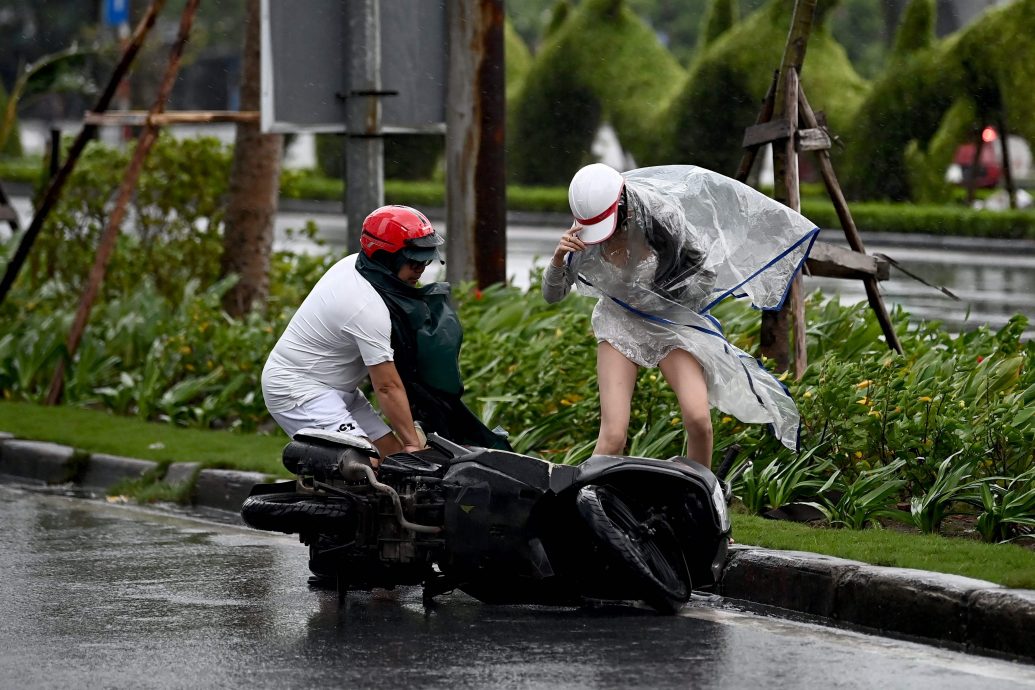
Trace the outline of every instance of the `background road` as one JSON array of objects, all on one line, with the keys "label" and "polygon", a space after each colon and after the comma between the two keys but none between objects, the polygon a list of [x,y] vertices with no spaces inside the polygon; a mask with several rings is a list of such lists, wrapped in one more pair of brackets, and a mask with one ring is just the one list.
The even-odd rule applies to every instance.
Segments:
[{"label": "background road", "polygon": [[284,688],[378,687],[721,688],[1035,688],[1035,667],[749,613],[717,598],[697,598],[674,618],[635,609],[582,610],[486,606],[459,594],[440,598],[435,610],[424,610],[418,589],[399,590],[393,598],[354,593],[340,610],[335,593],[308,591],[305,550],[294,538],[139,508],[35,493],[0,484],[0,602],[4,602],[0,638],[0,676],[4,687]]}]

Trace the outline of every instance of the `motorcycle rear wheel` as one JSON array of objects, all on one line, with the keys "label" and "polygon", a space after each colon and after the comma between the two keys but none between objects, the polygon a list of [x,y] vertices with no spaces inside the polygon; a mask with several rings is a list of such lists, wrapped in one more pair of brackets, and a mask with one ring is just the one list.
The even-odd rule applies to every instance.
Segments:
[{"label": "motorcycle rear wheel", "polygon": [[675,614],[690,597],[691,585],[682,554],[674,540],[666,538],[673,533],[666,524],[654,529],[646,529],[642,518],[638,517],[632,508],[610,488],[596,485],[588,485],[579,490],[576,501],[580,515],[586,522],[599,545],[614,555],[639,588],[638,596],[661,613]]},{"label": "motorcycle rear wheel", "polygon": [[348,534],[354,531],[356,519],[352,502],[346,499],[316,496],[300,493],[262,494],[248,497],[242,506],[241,515],[245,523],[256,529],[289,533],[321,532],[336,534]]}]

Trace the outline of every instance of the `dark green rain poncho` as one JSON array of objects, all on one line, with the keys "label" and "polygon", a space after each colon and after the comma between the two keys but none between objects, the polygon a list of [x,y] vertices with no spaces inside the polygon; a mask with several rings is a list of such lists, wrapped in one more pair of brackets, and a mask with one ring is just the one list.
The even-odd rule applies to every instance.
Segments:
[{"label": "dark green rain poncho", "polygon": [[464,389],[459,370],[459,355],[464,332],[451,302],[450,284],[439,281],[422,287],[414,287],[397,278],[397,269],[381,263],[403,260],[402,256],[378,253],[373,259],[360,252],[357,262],[357,270],[380,294],[389,310],[392,326],[392,343],[395,365],[404,384],[414,419],[420,422],[425,432],[438,434],[456,443],[507,450],[511,450],[509,443],[500,435],[487,428],[461,400]]}]

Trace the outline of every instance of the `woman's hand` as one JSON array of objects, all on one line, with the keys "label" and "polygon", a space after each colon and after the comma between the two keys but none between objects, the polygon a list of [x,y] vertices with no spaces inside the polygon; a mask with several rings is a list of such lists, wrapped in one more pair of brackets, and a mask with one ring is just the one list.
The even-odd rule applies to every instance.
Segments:
[{"label": "woman's hand", "polygon": [[585,249],[587,245],[577,236],[583,227],[576,221],[572,226],[561,238],[551,260],[553,266],[560,268],[564,266],[564,258],[567,253],[581,251]]}]

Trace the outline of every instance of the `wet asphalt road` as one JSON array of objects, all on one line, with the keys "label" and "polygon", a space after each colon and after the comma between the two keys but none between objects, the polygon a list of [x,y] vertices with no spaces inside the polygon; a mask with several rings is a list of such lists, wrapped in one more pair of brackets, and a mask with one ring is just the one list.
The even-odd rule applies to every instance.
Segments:
[{"label": "wet asphalt road", "polygon": [[637,609],[580,610],[485,606],[460,594],[442,598],[434,611],[424,611],[417,589],[402,590],[394,599],[354,593],[340,610],[335,593],[308,591],[305,550],[293,539],[168,513],[36,493],[0,485],[0,688],[183,688],[466,687],[925,688],[1035,688],[1035,667],[744,612],[716,598],[698,600],[676,617],[662,617]]}]

